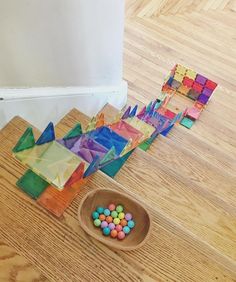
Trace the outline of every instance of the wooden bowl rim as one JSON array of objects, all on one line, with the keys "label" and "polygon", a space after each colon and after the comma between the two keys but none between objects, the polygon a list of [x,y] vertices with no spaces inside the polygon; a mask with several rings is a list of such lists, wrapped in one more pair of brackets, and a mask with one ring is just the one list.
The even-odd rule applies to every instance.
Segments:
[{"label": "wooden bowl rim", "polygon": [[[110,248],[117,249],[125,251],[129,251],[137,249],[143,246],[149,238],[151,233],[152,227],[152,218],[149,211],[147,209],[144,204],[140,204],[136,199],[131,197],[131,196],[124,193],[105,188],[101,188],[93,191],[88,192],[82,199],[78,209],[78,219],[83,230],[87,233],[93,238],[110,247]],[[105,237],[99,236],[93,233],[87,226],[83,224],[81,216],[81,211],[84,203],[87,199],[88,197],[101,191],[108,192],[112,192],[123,196],[134,202],[138,205],[142,207],[147,214],[147,215],[149,219],[149,227],[146,235],[142,241],[138,244],[130,247],[131,246],[119,246],[119,244],[113,244],[105,239]]]}]

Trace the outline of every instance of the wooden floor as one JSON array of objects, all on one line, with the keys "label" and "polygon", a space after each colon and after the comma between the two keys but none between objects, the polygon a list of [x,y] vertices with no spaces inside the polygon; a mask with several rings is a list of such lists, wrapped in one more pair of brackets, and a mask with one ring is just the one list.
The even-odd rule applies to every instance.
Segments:
[{"label": "wooden floor", "polygon": [[[114,180],[99,172],[94,175],[68,210],[62,219],[57,220],[16,188],[15,183],[26,169],[11,156],[11,149],[25,129],[27,122],[18,117],[14,118],[0,133],[0,282],[11,281],[146,281],[236,281],[236,110],[236,1],[216,0],[127,0],[125,35],[124,76],[129,85],[129,103],[143,105],[154,99],[160,91],[164,77],[175,63],[181,63],[219,82],[219,87],[209,105],[190,131],[180,126],[174,128],[167,139],[159,136],[147,153],[137,149]],[[104,187],[125,191],[146,204],[153,218],[153,231],[149,242],[139,250],[125,253],[109,249],[86,235],[78,224],[76,212],[82,197],[89,191]],[[85,125],[89,119],[75,108],[56,127],[57,136],[61,137],[79,120]],[[108,116],[114,115],[116,110],[109,106],[104,109]],[[178,97],[171,103],[181,105],[182,99]]]}]

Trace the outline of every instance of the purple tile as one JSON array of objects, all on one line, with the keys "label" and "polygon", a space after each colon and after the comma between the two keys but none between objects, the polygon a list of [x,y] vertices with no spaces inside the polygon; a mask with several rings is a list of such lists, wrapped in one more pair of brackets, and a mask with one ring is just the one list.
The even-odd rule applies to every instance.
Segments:
[{"label": "purple tile", "polygon": [[206,97],[210,97],[212,94],[213,92],[214,91],[205,87],[203,90],[202,94],[208,96]]},{"label": "purple tile", "polygon": [[94,158],[95,158],[98,154],[99,158],[103,158],[108,151],[108,149],[107,149],[92,139],[87,138],[86,136],[82,136],[73,146],[70,150],[76,154],[81,157],[86,161],[90,163],[92,162]]},{"label": "purple tile", "polygon": [[197,82],[202,85],[204,85],[206,83],[207,79],[207,78],[199,74],[198,74],[195,80]]},{"label": "purple tile", "polygon": [[203,104],[207,104],[207,103],[209,99],[209,97],[205,95],[201,94],[198,98],[198,100],[196,100]]}]

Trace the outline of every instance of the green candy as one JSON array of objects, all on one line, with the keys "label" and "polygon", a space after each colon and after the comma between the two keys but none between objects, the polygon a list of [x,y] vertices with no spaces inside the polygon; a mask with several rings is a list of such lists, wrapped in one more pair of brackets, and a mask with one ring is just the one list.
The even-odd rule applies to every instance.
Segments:
[{"label": "green candy", "polygon": [[102,224],[101,223],[100,219],[95,219],[94,221],[94,225],[97,227],[98,227]]},{"label": "green candy", "polygon": [[111,215],[113,218],[117,218],[118,214],[117,211],[112,211]]},{"label": "green candy", "polygon": [[118,205],[116,208],[116,211],[119,213],[123,212],[124,209],[122,205]]}]

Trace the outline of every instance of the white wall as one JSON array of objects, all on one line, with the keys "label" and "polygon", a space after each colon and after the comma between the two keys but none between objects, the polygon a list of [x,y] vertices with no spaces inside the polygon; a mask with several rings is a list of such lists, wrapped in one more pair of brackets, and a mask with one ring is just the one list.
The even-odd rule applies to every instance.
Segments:
[{"label": "white wall", "polygon": [[122,46],[124,15],[124,0],[0,0],[0,87],[57,86],[85,86],[112,85],[121,83],[122,75]]},{"label": "white wall", "polygon": [[[127,88],[122,79],[123,30],[124,26],[124,0],[0,0],[0,128],[8,122],[14,115],[19,115],[40,128],[44,127],[49,120],[56,122],[73,107],[75,107],[91,116],[97,113],[104,104],[108,102],[119,108],[125,105],[127,94]],[[38,114],[31,114],[37,110]],[[42,93],[44,98],[39,98]]]}]

